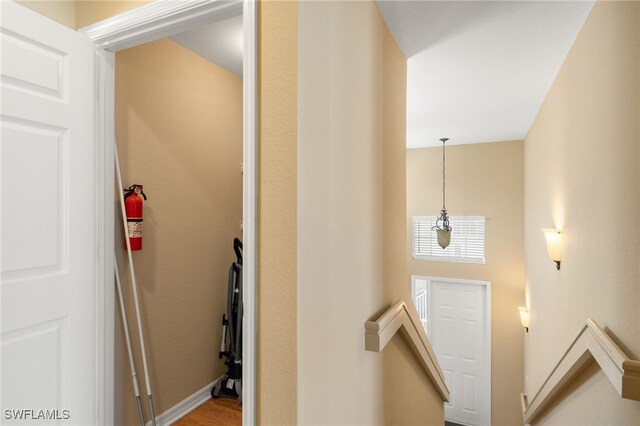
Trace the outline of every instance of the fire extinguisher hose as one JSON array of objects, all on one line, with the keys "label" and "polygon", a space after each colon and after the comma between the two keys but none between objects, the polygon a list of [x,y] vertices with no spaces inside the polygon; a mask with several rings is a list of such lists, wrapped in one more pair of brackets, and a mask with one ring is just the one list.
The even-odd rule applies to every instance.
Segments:
[{"label": "fire extinguisher hose", "polygon": [[[150,411],[152,419],[152,425],[156,426],[156,420],[150,382],[149,378],[147,361],[142,326],[138,296],[137,285],[132,254],[126,215],[123,191],[119,190],[119,194],[122,218],[127,250],[131,279],[137,323],[138,333],[140,343],[144,374],[147,394],[150,406]],[[118,154],[117,144],[114,143],[114,152],[116,172],[119,188],[123,188],[122,178]]]}]

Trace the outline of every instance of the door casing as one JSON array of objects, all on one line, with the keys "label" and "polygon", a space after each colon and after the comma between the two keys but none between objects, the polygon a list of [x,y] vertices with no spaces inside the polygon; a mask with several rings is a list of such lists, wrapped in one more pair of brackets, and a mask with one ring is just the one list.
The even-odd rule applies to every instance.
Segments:
[{"label": "door casing", "polygon": [[115,52],[163,38],[207,24],[242,14],[244,43],[243,50],[243,241],[244,249],[243,270],[243,307],[243,425],[256,425],[256,316],[257,214],[257,137],[257,0],[205,0],[178,2],[165,0],[148,4],[78,30],[93,41],[95,49],[96,73],[95,101],[96,111],[96,205],[98,253],[96,282],[97,288],[96,336],[97,342],[96,377],[96,402],[98,424],[109,425],[114,424],[114,349],[115,301],[113,288],[114,276],[113,252],[114,248],[114,193],[115,95]]}]

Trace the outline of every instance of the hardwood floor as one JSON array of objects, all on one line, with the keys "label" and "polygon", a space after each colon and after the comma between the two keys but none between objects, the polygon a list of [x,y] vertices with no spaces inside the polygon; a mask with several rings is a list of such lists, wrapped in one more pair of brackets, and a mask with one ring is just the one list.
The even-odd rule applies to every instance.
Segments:
[{"label": "hardwood floor", "polygon": [[242,426],[242,406],[236,399],[220,398],[218,399],[211,399],[175,423],[176,426]]}]

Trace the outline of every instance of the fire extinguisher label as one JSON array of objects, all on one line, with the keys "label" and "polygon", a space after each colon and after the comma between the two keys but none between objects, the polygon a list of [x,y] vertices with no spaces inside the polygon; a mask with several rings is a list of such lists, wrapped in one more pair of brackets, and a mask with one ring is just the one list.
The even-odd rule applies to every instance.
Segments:
[{"label": "fire extinguisher label", "polygon": [[143,222],[141,221],[130,221],[126,224],[128,224],[128,230],[130,238],[142,238]]}]

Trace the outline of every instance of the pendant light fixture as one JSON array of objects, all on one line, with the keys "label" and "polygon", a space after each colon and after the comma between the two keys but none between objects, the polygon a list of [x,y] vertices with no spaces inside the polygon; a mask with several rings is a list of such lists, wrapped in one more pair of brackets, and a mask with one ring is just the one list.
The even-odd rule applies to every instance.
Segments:
[{"label": "pendant light fixture", "polygon": [[445,142],[449,140],[448,138],[441,138],[442,144],[442,174],[443,178],[442,180],[443,188],[442,192],[443,200],[443,204],[442,209],[434,227],[431,229],[436,231],[439,246],[444,249],[449,246],[450,242],[452,229],[449,224],[449,219],[445,205]]}]

